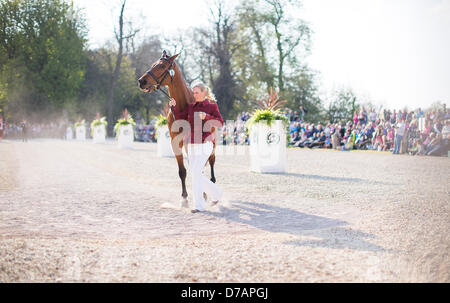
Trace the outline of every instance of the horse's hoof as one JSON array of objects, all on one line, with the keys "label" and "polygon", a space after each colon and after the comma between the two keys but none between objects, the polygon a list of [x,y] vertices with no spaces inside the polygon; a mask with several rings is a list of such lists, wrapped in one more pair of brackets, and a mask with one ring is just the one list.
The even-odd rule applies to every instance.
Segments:
[{"label": "horse's hoof", "polygon": [[182,198],[181,201],[181,208],[188,208],[189,206],[188,207],[188,202],[187,198]]}]

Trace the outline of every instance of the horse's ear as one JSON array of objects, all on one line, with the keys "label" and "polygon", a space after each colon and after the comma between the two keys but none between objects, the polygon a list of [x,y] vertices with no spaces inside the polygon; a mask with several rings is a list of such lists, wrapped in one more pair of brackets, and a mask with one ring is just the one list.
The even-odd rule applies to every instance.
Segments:
[{"label": "horse's ear", "polygon": [[180,55],[178,54],[175,55],[169,58],[169,61],[172,62]]},{"label": "horse's ear", "polygon": [[167,54],[166,50],[163,50],[161,58],[162,57],[163,58],[167,56]]}]

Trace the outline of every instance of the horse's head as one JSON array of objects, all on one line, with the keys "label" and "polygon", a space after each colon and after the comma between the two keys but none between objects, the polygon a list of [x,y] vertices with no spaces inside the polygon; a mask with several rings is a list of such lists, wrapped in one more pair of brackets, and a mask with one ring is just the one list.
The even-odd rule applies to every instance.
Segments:
[{"label": "horse's head", "polygon": [[156,89],[158,89],[162,86],[167,86],[170,82],[174,76],[174,72],[173,68],[175,63],[174,61],[178,55],[178,54],[171,57],[167,55],[166,51],[163,51],[162,57],[152,64],[151,68],[142,75],[138,80],[140,89],[146,92],[151,92]]}]

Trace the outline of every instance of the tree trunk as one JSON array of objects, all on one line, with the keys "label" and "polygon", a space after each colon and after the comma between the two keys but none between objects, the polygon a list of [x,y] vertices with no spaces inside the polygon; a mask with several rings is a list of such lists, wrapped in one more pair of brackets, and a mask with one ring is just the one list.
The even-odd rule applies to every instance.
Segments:
[{"label": "tree trunk", "polygon": [[116,34],[116,39],[118,43],[119,47],[118,53],[117,55],[116,62],[113,74],[111,78],[110,88],[109,89],[107,99],[107,110],[108,128],[108,132],[109,136],[112,136],[113,129],[114,123],[113,119],[114,103],[114,92],[120,72],[120,68],[123,54],[123,39],[124,41],[123,32],[123,18],[124,8],[127,0],[124,0],[122,4],[121,11],[119,18],[119,35]]}]

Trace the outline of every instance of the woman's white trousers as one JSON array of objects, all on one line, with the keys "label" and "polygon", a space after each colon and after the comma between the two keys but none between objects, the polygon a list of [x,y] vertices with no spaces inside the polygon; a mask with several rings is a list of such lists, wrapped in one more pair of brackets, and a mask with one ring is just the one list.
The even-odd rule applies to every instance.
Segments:
[{"label": "woman's white trousers", "polygon": [[192,180],[192,189],[194,201],[194,208],[202,212],[205,208],[205,200],[203,194],[205,192],[208,198],[212,201],[217,201],[221,198],[223,191],[215,184],[203,175],[203,170],[213,150],[213,146],[212,142],[206,142],[202,144],[188,144],[188,158]]}]

